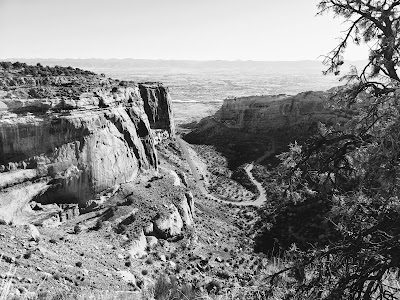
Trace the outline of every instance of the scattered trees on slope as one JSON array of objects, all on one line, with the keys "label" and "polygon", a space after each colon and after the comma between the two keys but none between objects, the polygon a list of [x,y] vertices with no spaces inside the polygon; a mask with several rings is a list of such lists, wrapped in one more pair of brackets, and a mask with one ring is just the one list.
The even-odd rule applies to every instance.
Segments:
[{"label": "scattered trees on slope", "polygon": [[[321,0],[319,4],[320,13],[331,12],[348,20],[350,26],[338,46],[326,56],[324,63],[328,66],[326,73],[332,72],[338,74],[344,59],[343,55],[348,42],[372,44],[367,66],[358,74],[354,68],[345,78],[349,80],[347,86],[333,97],[332,106],[344,108],[356,107],[358,114],[350,122],[327,127],[321,124],[319,133],[303,145],[292,145],[290,151],[281,155],[281,165],[272,172],[269,187],[270,199],[275,200],[266,207],[263,221],[265,226],[262,238],[270,240],[262,245],[267,252],[278,248],[295,258],[293,264],[286,270],[298,275],[296,292],[289,296],[300,299],[400,299],[400,286],[398,280],[400,261],[400,129],[399,77],[397,73],[400,57],[400,1],[386,0]],[[300,216],[305,210],[315,206],[320,207],[318,223],[314,226],[324,232],[319,232],[318,241],[308,239],[307,232],[309,228],[292,233],[295,228],[289,226],[282,232],[283,214]],[[291,242],[300,244],[301,248],[290,246]]]}]

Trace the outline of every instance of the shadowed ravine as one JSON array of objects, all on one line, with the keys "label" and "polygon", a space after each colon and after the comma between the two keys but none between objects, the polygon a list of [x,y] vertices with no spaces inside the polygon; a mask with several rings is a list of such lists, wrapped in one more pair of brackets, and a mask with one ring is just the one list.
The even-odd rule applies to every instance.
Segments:
[{"label": "shadowed ravine", "polygon": [[254,206],[258,207],[262,205],[266,200],[266,195],[264,190],[259,182],[255,180],[251,172],[255,163],[259,162],[272,155],[275,151],[274,147],[268,151],[261,157],[254,162],[248,164],[245,168],[245,170],[253,184],[256,186],[259,192],[259,195],[257,199],[253,201],[249,201],[237,202],[223,200],[214,196],[208,192],[200,175],[196,166],[190,155],[185,142],[179,137],[177,137],[177,141],[178,141],[181,147],[195,179],[197,185],[200,190],[205,196],[210,198],[216,201],[232,204],[240,206]]}]

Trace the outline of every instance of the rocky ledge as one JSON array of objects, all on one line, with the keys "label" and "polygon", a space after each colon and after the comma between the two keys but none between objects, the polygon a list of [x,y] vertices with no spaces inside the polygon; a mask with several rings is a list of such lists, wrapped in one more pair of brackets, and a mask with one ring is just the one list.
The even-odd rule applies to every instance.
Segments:
[{"label": "rocky ledge", "polygon": [[114,80],[79,69],[57,67],[29,66],[22,64],[1,63],[0,68],[0,220],[7,222],[19,222],[22,216],[30,213],[31,209],[28,203],[32,201],[43,204],[53,203],[62,204],[74,203],[83,206],[97,195],[113,186],[131,181],[141,172],[158,169],[158,161],[155,145],[160,136],[174,136],[174,123],[172,117],[170,96],[166,87],[159,83],[138,83]]}]

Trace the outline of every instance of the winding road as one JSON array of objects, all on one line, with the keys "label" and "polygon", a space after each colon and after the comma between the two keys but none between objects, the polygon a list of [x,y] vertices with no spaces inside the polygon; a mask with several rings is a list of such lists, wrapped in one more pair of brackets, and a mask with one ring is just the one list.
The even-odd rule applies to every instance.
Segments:
[{"label": "winding road", "polygon": [[[176,137],[177,140],[182,150],[191,170],[193,175],[195,179],[196,184],[202,193],[207,197],[220,202],[231,204],[239,206],[254,206],[258,207],[262,205],[266,200],[266,195],[264,190],[259,182],[255,180],[251,172],[254,166],[254,162],[249,164],[245,167],[245,170],[248,175],[250,179],[257,188],[259,192],[259,195],[257,199],[253,201],[247,201],[239,202],[229,201],[223,200],[214,196],[209,193],[205,187],[204,180],[202,180],[203,176],[200,175],[196,166],[187,148],[186,142],[179,137]],[[267,151],[263,156],[256,160],[256,163],[261,161],[275,152],[275,147],[273,146],[271,150]]]}]

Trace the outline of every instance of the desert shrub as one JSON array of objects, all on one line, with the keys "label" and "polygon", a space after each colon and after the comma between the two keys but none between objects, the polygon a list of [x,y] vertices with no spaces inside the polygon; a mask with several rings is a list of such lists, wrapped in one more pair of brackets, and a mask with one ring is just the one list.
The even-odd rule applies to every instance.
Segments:
[{"label": "desert shrub", "polygon": [[18,69],[22,68],[23,67],[27,65],[23,63],[21,63],[17,61],[18,62],[13,63],[12,66],[13,68]]},{"label": "desert shrub", "polygon": [[115,232],[118,234],[122,234],[126,233],[128,228],[125,224],[119,223],[117,227],[115,228]]},{"label": "desert shrub", "polygon": [[7,70],[12,68],[12,63],[10,62],[0,62],[0,65],[2,68]]},{"label": "desert shrub", "polygon": [[103,221],[100,217],[99,220],[98,218],[95,224],[91,229],[92,230],[96,230],[96,231],[101,229],[103,225]]},{"label": "desert shrub", "polygon": [[148,273],[149,273],[147,269],[144,269],[141,271],[142,275],[148,275]]},{"label": "desert shrub", "polygon": [[154,299],[159,300],[170,300],[174,299],[179,300],[191,300],[200,299],[200,294],[198,290],[194,288],[191,284],[184,284],[179,286],[177,281],[175,277],[169,277],[165,274],[161,274],[157,279],[154,288]]},{"label": "desert shrub", "polygon": [[157,300],[164,300],[169,299],[170,294],[172,286],[172,285],[168,278],[165,274],[163,274],[159,276],[155,284],[154,291],[154,298]]},{"label": "desert shrub", "polygon": [[213,279],[205,285],[205,288],[208,294],[219,294],[219,291],[220,293],[222,287],[220,282],[216,280]]},{"label": "desert shrub", "polygon": [[73,232],[76,234],[78,234],[82,232],[82,229],[80,225],[78,224],[76,224],[73,229]]}]

